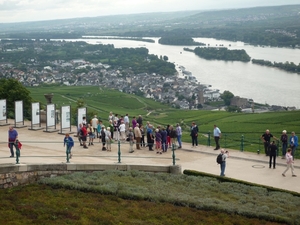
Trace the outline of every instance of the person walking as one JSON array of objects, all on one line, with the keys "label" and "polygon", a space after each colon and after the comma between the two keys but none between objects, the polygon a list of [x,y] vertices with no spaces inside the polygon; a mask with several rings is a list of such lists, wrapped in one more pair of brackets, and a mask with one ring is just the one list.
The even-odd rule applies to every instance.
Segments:
[{"label": "person walking", "polygon": [[276,165],[276,161],[277,147],[275,143],[275,141],[272,141],[270,145],[269,146],[269,168],[271,168],[272,162],[273,160],[273,169],[275,169]]},{"label": "person walking", "polygon": [[71,160],[72,156],[71,150],[74,145],[74,141],[72,137],[68,134],[70,133],[66,133],[65,135],[64,142],[64,148],[66,145],[66,153]]},{"label": "person walking", "polygon": [[182,143],[181,139],[182,135],[182,130],[180,125],[179,124],[178,122],[176,126],[177,139],[178,145],[178,149],[182,148]]},{"label": "person walking", "polygon": [[144,147],[146,146],[145,141],[145,129],[143,125],[140,126],[141,136],[141,145],[139,146]]},{"label": "person walking", "polygon": [[83,127],[82,123],[80,123],[77,129],[77,135],[80,146],[83,146],[82,135],[83,134],[81,128],[82,130],[82,125]]},{"label": "person walking", "polygon": [[292,153],[292,149],[290,147],[287,151],[286,156],[286,160],[287,166],[286,170],[282,173],[282,177],[283,176],[285,177],[286,175],[285,174],[291,167],[292,177],[296,177],[295,173],[294,175],[294,170],[293,163],[294,163],[292,154],[290,153]]},{"label": "person walking", "polygon": [[104,125],[102,125],[101,130],[101,137],[102,147],[102,151],[106,151],[106,146],[105,148],[106,144],[106,130]]},{"label": "person walking", "polygon": [[147,132],[150,125],[150,123],[151,122],[147,121],[144,131],[145,131],[146,139],[147,142],[146,143],[145,147],[147,147],[149,142]]},{"label": "person walking", "polygon": [[158,128],[157,130],[156,128],[155,133],[155,143],[156,153],[158,154],[162,154],[162,147],[161,149],[162,137],[161,133]]},{"label": "person walking", "polygon": [[126,129],[125,124],[123,120],[122,121],[121,119],[120,124],[118,128],[118,129],[120,133],[120,140],[125,141],[126,139]]},{"label": "person walking", "polygon": [[[137,123],[139,124],[139,128],[142,124],[143,126],[143,119],[141,115],[139,115],[137,119]],[[138,126],[138,125],[137,124],[137,126]]]},{"label": "person walking", "polygon": [[222,158],[222,162],[220,164],[220,169],[221,171],[220,176],[225,176],[226,162],[226,160],[229,156],[229,152],[224,150],[225,149],[221,149]]},{"label": "person walking", "polygon": [[147,131],[147,136],[149,151],[154,151],[153,148],[154,142],[153,127],[152,125],[149,125]]},{"label": "person walking", "polygon": [[169,128],[169,133],[171,141],[171,146],[173,150],[173,146],[175,150],[176,148],[177,133],[177,132],[171,124]]},{"label": "person walking", "polygon": [[97,138],[99,138],[99,142],[101,142],[101,134],[102,124],[102,120],[98,120],[97,129]]},{"label": "person walking", "polygon": [[93,132],[95,132],[97,139],[99,137],[98,130],[97,132],[98,121],[97,114],[96,116],[95,114],[93,119],[91,119],[90,123],[93,129]]},{"label": "person walking", "polygon": [[282,146],[282,159],[284,159],[286,154],[286,151],[288,143],[288,137],[286,133],[288,132],[285,130],[283,130],[282,133],[280,140],[281,140]]},{"label": "person walking", "polygon": [[213,150],[217,150],[221,148],[220,147],[219,141],[221,137],[221,131],[215,124],[214,127],[214,132],[213,130],[214,135],[214,139],[216,144],[216,148]]},{"label": "person walking", "polygon": [[161,132],[162,146],[162,152],[167,152],[168,148],[167,143],[167,132],[165,128],[163,126]]},{"label": "person walking", "polygon": [[192,139],[192,147],[197,146],[198,146],[198,133],[199,131],[197,126],[194,121],[193,123],[192,121],[191,129],[191,133],[190,135]]},{"label": "person walking", "polygon": [[171,144],[170,131],[170,125],[168,124],[166,128],[167,136],[167,148],[171,148]]},{"label": "person walking", "polygon": [[89,139],[88,142],[89,142],[88,146],[95,145],[93,143],[95,136],[94,129],[89,123],[87,126],[87,130]]},{"label": "person walking", "polygon": [[113,130],[113,135],[111,136],[113,136],[115,141],[119,141],[119,127],[117,121],[113,121],[114,131]]},{"label": "person walking", "polygon": [[129,115],[127,113],[124,117],[125,128],[126,136],[128,135],[129,127],[129,123],[130,123],[129,119]]},{"label": "person walking", "polygon": [[111,141],[112,139],[111,134],[111,130],[110,132],[111,128],[109,127],[107,127],[105,133],[106,148],[107,151],[111,151]]},{"label": "person walking", "polygon": [[16,149],[16,153],[18,149],[19,151],[18,144],[18,134],[17,130],[14,129],[13,126],[9,126],[8,135],[8,143],[9,141],[8,146],[9,146],[11,155],[10,156],[12,159],[14,156],[14,151],[13,147],[17,148]]},{"label": "person walking", "polygon": [[140,150],[141,149],[140,145],[141,147],[141,140],[142,136],[141,131],[139,125],[139,123],[137,123],[135,128],[134,129],[134,136],[136,140],[136,149]]},{"label": "person walking", "polygon": [[295,152],[298,146],[298,137],[296,136],[294,130],[291,134],[291,136],[289,140],[290,146],[290,147],[292,150],[291,154],[292,154],[293,157],[295,157]]},{"label": "person walking", "polygon": [[134,138],[134,134],[132,130],[133,130],[132,127],[129,127],[129,131],[128,135],[129,141],[129,153],[133,153],[134,152],[133,148]]},{"label": "person walking", "polygon": [[264,147],[266,156],[269,156],[269,152],[268,152],[271,139],[272,138],[277,139],[276,137],[272,135],[268,129],[267,129],[265,133],[261,136],[262,141],[264,142]]},{"label": "person walking", "polygon": [[135,116],[133,116],[133,118],[131,122],[132,124],[132,129],[134,129],[136,127],[137,121]]},{"label": "person walking", "polygon": [[82,125],[80,133],[81,131],[81,134],[80,134],[82,142],[83,148],[87,149],[88,147],[86,145],[87,137],[88,133],[87,129],[85,125]]}]

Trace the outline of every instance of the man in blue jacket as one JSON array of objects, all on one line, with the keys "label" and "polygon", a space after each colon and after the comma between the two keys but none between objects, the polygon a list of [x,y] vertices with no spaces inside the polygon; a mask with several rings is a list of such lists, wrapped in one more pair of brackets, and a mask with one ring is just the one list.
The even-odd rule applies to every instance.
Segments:
[{"label": "man in blue jacket", "polygon": [[298,146],[298,137],[296,136],[294,130],[291,134],[291,136],[289,140],[290,147],[292,150],[292,156],[295,157],[295,152]]},{"label": "man in blue jacket", "polygon": [[73,138],[68,134],[70,133],[66,133],[65,135],[64,142],[64,146],[67,146],[66,152],[69,156],[70,160],[72,157],[71,150],[74,145],[74,143]]}]

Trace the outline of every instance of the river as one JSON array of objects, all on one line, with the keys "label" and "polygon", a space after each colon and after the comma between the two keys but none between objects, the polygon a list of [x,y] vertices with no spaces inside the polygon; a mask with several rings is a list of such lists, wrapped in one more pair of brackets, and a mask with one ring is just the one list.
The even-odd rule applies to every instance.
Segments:
[{"label": "river", "polygon": [[[96,44],[100,42],[103,44],[114,44],[115,48],[130,47],[134,48],[139,47],[145,47],[149,49],[149,53],[157,55],[168,56],[169,60],[177,65],[183,66],[195,76],[200,83],[212,85],[212,88],[218,89],[222,92],[228,90],[237,96],[253,99],[255,102],[272,105],[293,106],[300,108],[300,75],[283,71],[275,68],[271,68],[250,63],[225,61],[219,60],[206,60],[197,56],[192,52],[183,51],[184,47],[194,48],[197,46],[176,46],[162,45],[158,44],[158,38],[150,38],[155,40],[155,43],[144,42],[128,40],[100,39],[77,39],[92,44]],[[288,61],[296,64],[300,64],[300,49],[261,47],[257,46],[247,45],[242,42],[233,42],[208,38],[195,38],[195,41],[202,42],[211,46],[222,45],[231,49],[244,49],[249,54],[251,58],[268,60],[274,62],[284,62]]]}]

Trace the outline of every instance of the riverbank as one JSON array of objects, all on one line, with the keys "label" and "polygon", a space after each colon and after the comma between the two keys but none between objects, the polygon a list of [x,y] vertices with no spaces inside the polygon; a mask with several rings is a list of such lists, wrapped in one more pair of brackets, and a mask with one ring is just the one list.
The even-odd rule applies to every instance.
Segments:
[{"label": "riverbank", "polygon": [[[295,106],[298,110],[300,107],[300,91],[299,87],[300,80],[300,76],[276,69],[259,66],[251,63],[237,62],[226,62],[219,60],[207,60],[200,58],[193,53],[183,51],[184,46],[170,46],[158,44],[158,38],[152,38],[156,43],[147,43],[145,47],[149,50],[149,53],[160,56],[166,55],[170,59],[167,61],[183,66],[194,75],[199,83],[211,85],[222,92],[229,89],[235,96],[240,96],[245,98],[252,99],[256,102],[267,105],[279,105],[284,107]],[[271,61],[284,62],[288,61],[296,64],[300,63],[300,49],[275,48],[247,45],[242,42],[232,42],[224,40],[218,40],[211,38],[195,38],[195,41],[205,43],[214,46],[223,44],[225,46],[231,45],[229,49],[244,49],[249,54],[251,58],[258,58]],[[132,48],[139,48],[140,42],[136,41],[118,40],[109,40],[98,38],[103,44],[112,44],[117,48],[127,47]],[[81,39],[92,44],[97,44],[97,39]],[[288,84],[289,87],[287,92],[286,85],[281,84]]]}]

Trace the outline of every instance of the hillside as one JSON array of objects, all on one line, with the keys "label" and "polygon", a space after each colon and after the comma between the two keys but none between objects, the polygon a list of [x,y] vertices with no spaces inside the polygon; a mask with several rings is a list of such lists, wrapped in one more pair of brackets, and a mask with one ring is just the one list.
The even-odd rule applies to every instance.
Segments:
[{"label": "hillside", "polygon": [[[180,35],[184,34],[191,37],[204,37],[246,42],[255,45],[264,45],[288,47],[296,47],[300,45],[299,37],[300,35],[299,19],[300,5],[287,5],[283,6],[272,6],[210,11],[187,11],[163,13],[154,13],[123,15],[108,16],[88,18],[78,18],[62,20],[31,22],[7,24],[0,24],[0,38],[62,38],[66,39],[75,38],[79,38],[86,35],[108,35],[132,37],[159,37],[167,35]],[[26,32],[23,32],[25,28]]]},{"label": "hillside", "polygon": [[[244,150],[256,152],[258,148],[262,145],[260,137],[266,129],[270,129],[271,133],[277,137],[280,137],[282,130],[287,130],[289,135],[292,130],[299,134],[300,122],[298,118],[300,117],[300,111],[292,111],[276,112],[248,114],[240,113],[233,113],[221,111],[189,110],[183,110],[172,108],[168,105],[159,103],[153,100],[144,98],[134,95],[126,94],[115,90],[111,90],[92,86],[90,87],[85,86],[81,87],[65,87],[55,88],[51,87],[35,88],[29,88],[32,98],[41,102],[45,107],[46,101],[43,94],[50,93],[54,93],[53,101],[58,108],[63,105],[70,105],[73,110],[77,107],[77,100],[83,101],[87,108],[89,118],[96,114],[106,123],[110,111],[122,115],[128,113],[130,118],[133,116],[143,115],[144,121],[150,121],[154,126],[161,125],[165,126],[169,124],[175,125],[179,122],[183,130],[183,140],[190,143],[190,137],[189,135],[191,122],[195,121],[199,128],[200,135],[199,140],[200,144],[206,145],[208,141],[207,134],[212,132],[214,124],[217,124],[223,134],[221,145],[228,148],[237,149],[241,149],[241,141],[242,135],[244,140]],[[74,125],[76,120],[73,120]],[[74,118],[76,118],[74,111]]]}]

